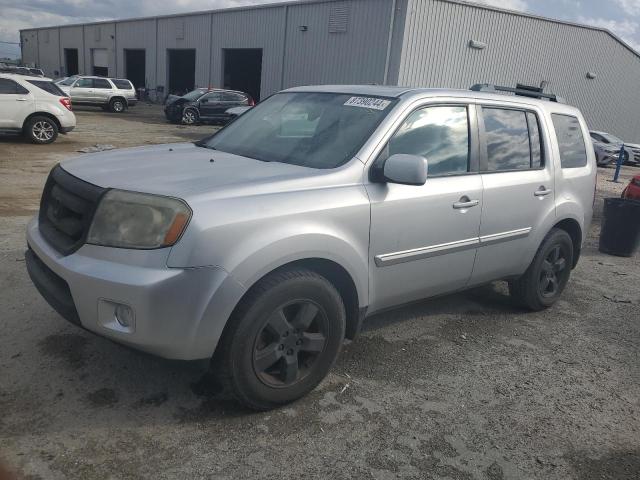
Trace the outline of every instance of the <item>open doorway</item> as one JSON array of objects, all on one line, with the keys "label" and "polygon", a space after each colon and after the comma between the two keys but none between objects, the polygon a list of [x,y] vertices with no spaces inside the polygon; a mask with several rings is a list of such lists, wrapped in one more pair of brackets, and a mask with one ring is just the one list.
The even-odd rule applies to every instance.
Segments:
[{"label": "open doorway", "polygon": [[108,50],[103,48],[98,48],[94,49],[91,49],[92,65],[92,74],[98,76],[102,76],[107,77],[109,74]]},{"label": "open doorway", "polygon": [[182,95],[194,89],[195,85],[195,73],[196,49],[167,49],[168,59],[168,94]]},{"label": "open doorway", "polygon": [[125,77],[131,81],[136,89],[145,88],[146,84],[146,53],[144,49],[124,49],[125,69]]},{"label": "open doorway", "polygon": [[261,73],[262,67],[262,49],[223,49],[224,68],[223,71],[223,82],[224,88],[246,92],[256,101],[260,100]]},{"label": "open doorway", "polygon": [[78,56],[78,49],[74,48],[64,48],[65,67],[65,71],[67,76],[77,75],[79,73]]}]

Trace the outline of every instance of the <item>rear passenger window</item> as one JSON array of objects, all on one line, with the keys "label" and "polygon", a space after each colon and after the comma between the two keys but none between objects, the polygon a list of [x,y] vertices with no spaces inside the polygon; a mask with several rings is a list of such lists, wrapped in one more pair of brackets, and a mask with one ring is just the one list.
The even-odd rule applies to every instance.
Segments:
[{"label": "rear passenger window", "polygon": [[12,80],[8,79],[0,78],[0,94],[28,94],[29,92],[28,90]]},{"label": "rear passenger window", "polygon": [[519,110],[482,107],[487,148],[487,162],[486,171],[490,172],[534,169],[543,167],[543,159],[541,138],[539,124],[536,114]]},{"label": "rear passenger window", "polygon": [[93,88],[102,89],[111,89],[112,87],[110,83],[105,79],[100,79],[96,78],[94,79],[93,80]]},{"label": "rear passenger window", "polygon": [[526,113],[522,111],[482,107],[486,135],[487,153],[487,171],[494,171],[528,169],[530,165],[530,153],[529,136]]},{"label": "rear passenger window", "polygon": [[382,155],[386,158],[394,154],[408,154],[419,155],[428,159],[429,177],[454,174],[467,172],[469,168],[469,126],[467,108],[463,106],[435,106],[417,110],[410,115],[391,139]]},{"label": "rear passenger window", "polygon": [[575,168],[587,166],[587,157],[586,148],[580,124],[576,117],[568,115],[556,114],[552,114],[552,118],[557,139],[561,161],[562,168]]}]

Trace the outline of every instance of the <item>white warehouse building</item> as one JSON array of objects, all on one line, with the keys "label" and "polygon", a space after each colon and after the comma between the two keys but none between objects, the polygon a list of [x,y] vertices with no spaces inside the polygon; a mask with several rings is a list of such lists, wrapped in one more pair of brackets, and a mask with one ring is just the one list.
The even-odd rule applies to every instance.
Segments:
[{"label": "white warehouse building", "polygon": [[137,87],[145,87],[157,96],[207,86],[245,90],[258,100],[286,87],[310,84],[356,84],[369,83],[466,89],[477,83],[542,86],[581,109],[593,129],[608,131],[630,142],[640,143],[640,54],[608,30],[523,14],[455,0],[304,0],[293,2],[183,14],[21,30],[22,61],[40,67],[50,76],[80,73],[130,78]]}]

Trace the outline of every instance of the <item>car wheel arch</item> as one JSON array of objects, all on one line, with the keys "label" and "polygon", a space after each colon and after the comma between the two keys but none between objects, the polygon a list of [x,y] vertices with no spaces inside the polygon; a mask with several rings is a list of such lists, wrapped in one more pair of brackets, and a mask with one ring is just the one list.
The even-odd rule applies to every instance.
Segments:
[{"label": "car wheel arch", "polygon": [[23,133],[28,123],[32,118],[37,116],[46,117],[52,120],[56,125],[59,131],[61,129],[61,125],[60,122],[56,116],[48,112],[37,111],[32,113],[26,117],[23,123],[22,127]]},{"label": "car wheel arch", "polygon": [[573,245],[573,262],[572,268],[575,268],[579,259],[581,251],[583,234],[580,224],[575,218],[567,217],[556,222],[556,223],[552,228],[562,229],[568,233],[571,238]]}]

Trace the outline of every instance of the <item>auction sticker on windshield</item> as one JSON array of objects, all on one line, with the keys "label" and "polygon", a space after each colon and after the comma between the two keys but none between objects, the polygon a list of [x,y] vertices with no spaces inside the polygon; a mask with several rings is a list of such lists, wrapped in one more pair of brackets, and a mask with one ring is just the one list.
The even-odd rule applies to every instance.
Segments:
[{"label": "auction sticker on windshield", "polygon": [[391,101],[378,98],[368,97],[352,97],[344,103],[345,106],[349,106],[380,110],[384,110],[391,102]]}]

